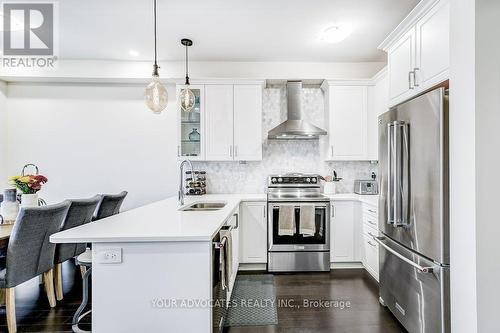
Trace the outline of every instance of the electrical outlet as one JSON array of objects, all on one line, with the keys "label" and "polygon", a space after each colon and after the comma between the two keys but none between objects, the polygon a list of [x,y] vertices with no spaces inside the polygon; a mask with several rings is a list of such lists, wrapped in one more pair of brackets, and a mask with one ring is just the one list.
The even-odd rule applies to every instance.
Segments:
[{"label": "electrical outlet", "polygon": [[107,264],[111,264],[122,263],[122,249],[120,248],[116,248],[112,249],[104,249],[99,251],[98,256],[98,263]]}]

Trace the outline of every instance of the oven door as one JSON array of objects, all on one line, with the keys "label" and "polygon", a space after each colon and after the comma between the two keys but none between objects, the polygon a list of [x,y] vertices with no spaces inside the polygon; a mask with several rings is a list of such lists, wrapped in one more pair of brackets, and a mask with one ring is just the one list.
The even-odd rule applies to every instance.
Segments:
[{"label": "oven door", "polygon": [[[330,205],[325,202],[268,202],[268,247],[269,251],[274,252],[307,251],[326,251],[330,250],[329,228],[330,226]],[[301,223],[300,218],[301,205],[308,205],[313,206],[314,212],[314,234],[305,235],[301,233]],[[287,206],[292,207],[295,220],[295,226],[293,234],[284,235],[280,234],[280,216],[284,216],[280,212],[280,208],[288,209]]]}]

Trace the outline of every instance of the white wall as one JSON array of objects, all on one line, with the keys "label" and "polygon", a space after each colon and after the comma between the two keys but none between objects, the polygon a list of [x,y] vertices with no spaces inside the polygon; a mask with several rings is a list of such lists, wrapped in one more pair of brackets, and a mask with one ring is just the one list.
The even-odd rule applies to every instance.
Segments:
[{"label": "white wall", "polygon": [[6,183],[7,173],[6,169],[7,167],[7,150],[6,152],[7,144],[7,109],[6,105],[7,97],[7,87],[6,82],[0,81],[0,190],[4,187]]},{"label": "white wall", "polygon": [[[500,46],[497,39],[500,34],[500,28],[498,21],[500,14],[500,2],[496,0],[476,0],[476,9],[475,13],[476,25],[475,67],[476,71],[475,90],[475,107],[476,115],[475,119],[476,137],[475,147],[476,161],[476,213],[477,295],[478,332],[499,332],[498,314],[500,295],[500,262],[499,258],[500,250],[500,243],[497,238],[500,233],[500,220],[498,216],[500,178],[498,176],[498,167],[500,163]],[[492,36],[496,36],[497,42],[492,42]]]},{"label": "white wall", "polygon": [[452,333],[486,333],[498,331],[498,301],[500,297],[500,262],[497,257],[500,252],[498,213],[498,190],[500,180],[497,176],[500,159],[500,96],[500,46],[492,41],[492,36],[499,36],[500,30],[497,21],[500,14],[500,3],[495,0],[461,0],[451,2],[451,17],[450,122],[451,222],[451,263]]},{"label": "white wall", "polygon": [[49,181],[40,195],[52,202],[70,198],[86,197],[99,193],[113,193],[128,189],[129,196],[123,205],[126,209],[174,195],[177,178],[175,153],[175,90],[173,86],[169,87],[171,101],[166,111],[160,115],[154,115],[146,108],[142,98],[144,85],[133,86],[66,84],[8,84],[8,175],[18,174],[25,163],[36,163]]}]

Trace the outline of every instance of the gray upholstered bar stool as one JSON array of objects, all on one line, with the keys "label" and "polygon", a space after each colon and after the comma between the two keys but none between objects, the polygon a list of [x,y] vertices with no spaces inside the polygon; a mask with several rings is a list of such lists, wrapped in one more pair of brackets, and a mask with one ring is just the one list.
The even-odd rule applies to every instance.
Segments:
[{"label": "gray upholstered bar stool", "polygon": [[[83,278],[83,295],[82,302],[73,317],[72,327],[73,332],[82,333],[91,331],[85,331],[79,328],[79,321],[91,312],[91,309],[83,313],[88,302],[88,292],[89,278],[92,268],[92,249],[86,249],[86,251],[78,256],[76,257],[76,264],[86,268]],[[118,214],[122,204],[128,192],[124,191],[115,195],[108,195],[110,194],[101,195],[101,199],[98,206],[96,214],[93,219],[95,221],[114,215]]]},{"label": "gray upholstered bar stool", "polygon": [[14,288],[18,285],[31,279],[43,274],[47,296],[51,307],[55,307],[56,303],[53,285],[53,270],[54,264],[55,244],[50,243],[49,237],[60,230],[66,216],[70,203],[66,201],[59,204],[41,207],[31,207],[21,208],[17,219],[14,225],[8,245],[5,266],[0,268],[0,288],[5,289],[6,314],[9,333],[16,332],[15,297]]},{"label": "gray upholstered bar stool", "polygon": [[[89,199],[69,200],[70,206],[61,231],[67,230],[91,222],[95,211],[100,201],[101,197],[97,195]],[[75,258],[86,251],[86,243],[65,243],[65,244],[56,244],[54,273],[55,277],[55,291],[57,300],[62,300],[63,298],[62,263],[70,259]]]}]

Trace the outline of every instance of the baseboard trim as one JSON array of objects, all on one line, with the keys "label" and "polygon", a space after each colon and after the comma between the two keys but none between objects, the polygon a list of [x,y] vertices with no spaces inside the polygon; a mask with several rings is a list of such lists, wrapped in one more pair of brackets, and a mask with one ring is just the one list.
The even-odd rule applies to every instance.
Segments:
[{"label": "baseboard trim", "polygon": [[267,271],[267,264],[265,263],[240,263],[239,266],[238,271]]},{"label": "baseboard trim", "polygon": [[330,268],[333,269],[363,269],[365,268],[361,262],[333,262],[335,263],[331,263]]}]

